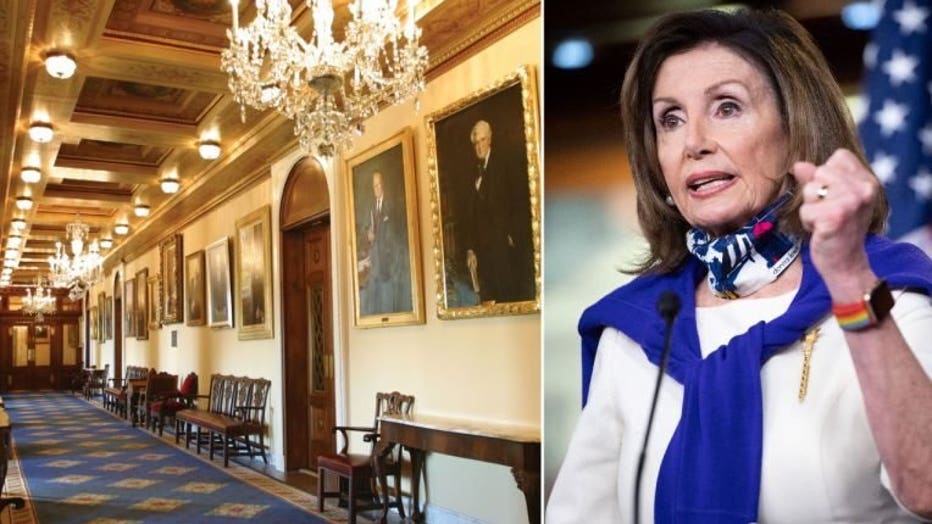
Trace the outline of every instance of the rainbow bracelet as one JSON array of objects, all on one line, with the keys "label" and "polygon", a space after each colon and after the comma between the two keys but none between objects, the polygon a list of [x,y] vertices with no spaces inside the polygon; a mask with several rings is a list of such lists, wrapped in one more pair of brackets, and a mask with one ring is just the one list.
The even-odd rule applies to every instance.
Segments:
[{"label": "rainbow bracelet", "polygon": [[878,322],[873,317],[865,302],[860,302],[841,305],[833,305],[832,311],[839,325],[843,330],[850,331],[856,331],[872,325]]}]

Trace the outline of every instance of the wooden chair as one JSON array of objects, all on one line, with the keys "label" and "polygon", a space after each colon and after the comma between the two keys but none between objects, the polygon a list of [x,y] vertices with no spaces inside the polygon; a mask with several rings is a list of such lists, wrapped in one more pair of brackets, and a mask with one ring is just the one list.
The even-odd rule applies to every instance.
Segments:
[{"label": "wooden chair", "polygon": [[147,427],[154,432],[158,428],[158,434],[162,437],[166,416],[174,422],[177,412],[184,409],[193,407],[198,395],[198,375],[192,371],[185,378],[180,388],[161,397],[150,401]]},{"label": "wooden chair", "polygon": [[[130,402],[130,417],[134,428],[138,422],[141,425],[147,425],[147,419],[149,412],[150,404],[155,401],[160,400],[166,396],[178,391],[178,376],[165,372],[149,373],[145,386],[139,393],[136,402]],[[129,387],[133,388],[135,384],[131,382]],[[133,392],[128,391],[130,399]]]},{"label": "wooden chair", "polygon": [[106,364],[104,368],[100,369],[92,369],[84,386],[84,392],[85,398],[89,400],[94,396],[98,395],[103,396],[103,391],[106,385],[109,374],[109,364]]},{"label": "wooden chair", "polygon": [[[318,511],[323,512],[325,498],[345,498],[348,506],[350,524],[355,524],[357,512],[374,509],[397,508],[402,520],[405,516],[401,493],[401,446],[394,446],[382,451],[381,458],[377,454],[379,434],[378,430],[380,417],[389,414],[410,414],[415,397],[402,394],[396,391],[391,393],[378,393],[376,397],[375,417],[372,427],[335,426],[334,431],[342,436],[343,445],[338,453],[318,456]],[[390,501],[387,486],[381,486],[385,492],[381,499],[378,495],[375,460],[381,460],[381,468],[385,475],[394,477],[395,501]],[[371,444],[369,454],[356,454],[348,453],[348,435],[349,431],[362,432],[364,441]],[[340,479],[340,491],[329,492],[325,491],[325,472],[335,473]]]}]

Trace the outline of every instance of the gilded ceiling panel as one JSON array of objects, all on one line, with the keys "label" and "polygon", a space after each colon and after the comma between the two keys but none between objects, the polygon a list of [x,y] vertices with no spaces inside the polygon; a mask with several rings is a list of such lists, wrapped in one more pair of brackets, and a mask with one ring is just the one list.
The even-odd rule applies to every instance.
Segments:
[{"label": "gilded ceiling panel", "polygon": [[170,152],[170,148],[118,143],[95,140],[82,139],[78,144],[62,144],[57,159],[72,159],[120,163],[157,167]]},{"label": "gilded ceiling panel", "polygon": [[213,103],[218,99],[220,95],[171,87],[92,77],[88,77],[83,86],[75,110],[79,112],[84,112],[151,119],[184,124],[196,124]]},{"label": "gilded ceiling panel", "polygon": [[128,38],[147,41],[174,41],[180,44],[219,51],[228,44],[224,31],[231,25],[232,18],[227,0],[116,0],[107,22],[105,34],[109,36]]}]

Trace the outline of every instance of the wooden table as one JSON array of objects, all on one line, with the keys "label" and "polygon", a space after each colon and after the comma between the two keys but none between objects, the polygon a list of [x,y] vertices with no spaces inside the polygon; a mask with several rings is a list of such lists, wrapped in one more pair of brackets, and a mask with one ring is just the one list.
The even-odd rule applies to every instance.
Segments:
[{"label": "wooden table", "polygon": [[525,495],[529,524],[540,524],[540,430],[425,415],[388,415],[380,417],[380,441],[379,450],[383,451],[393,444],[401,445],[410,452],[412,468],[411,485],[413,504],[413,518],[417,523],[423,520],[419,502],[419,486],[426,451],[510,466],[518,487]]}]

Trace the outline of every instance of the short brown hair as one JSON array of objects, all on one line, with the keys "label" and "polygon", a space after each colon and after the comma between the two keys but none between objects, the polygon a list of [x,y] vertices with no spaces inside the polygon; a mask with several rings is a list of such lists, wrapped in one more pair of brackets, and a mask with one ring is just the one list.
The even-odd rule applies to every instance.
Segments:
[{"label": "short brown hair", "polygon": [[[742,10],[732,13],[713,10],[669,14],[657,22],[643,38],[626,73],[622,89],[621,104],[626,146],[637,191],[637,208],[640,225],[649,243],[649,252],[630,272],[672,272],[689,257],[685,242],[685,234],[691,227],[677,210],[664,202],[669,193],[658,161],[652,107],[652,93],[658,70],[666,58],[709,43],[716,43],[738,54],[765,74],[775,92],[788,147],[788,161],[805,160],[820,165],[838,148],[848,148],[867,164],[851,117],[840,88],[832,76],[824,57],[806,30],[790,16],[778,10]],[[798,213],[803,200],[794,177],[790,176],[789,183],[796,196],[783,211],[779,219],[782,230],[806,238],[808,234],[801,224]],[[883,229],[887,211],[886,195],[880,190],[874,203],[870,231],[877,234]]]}]

